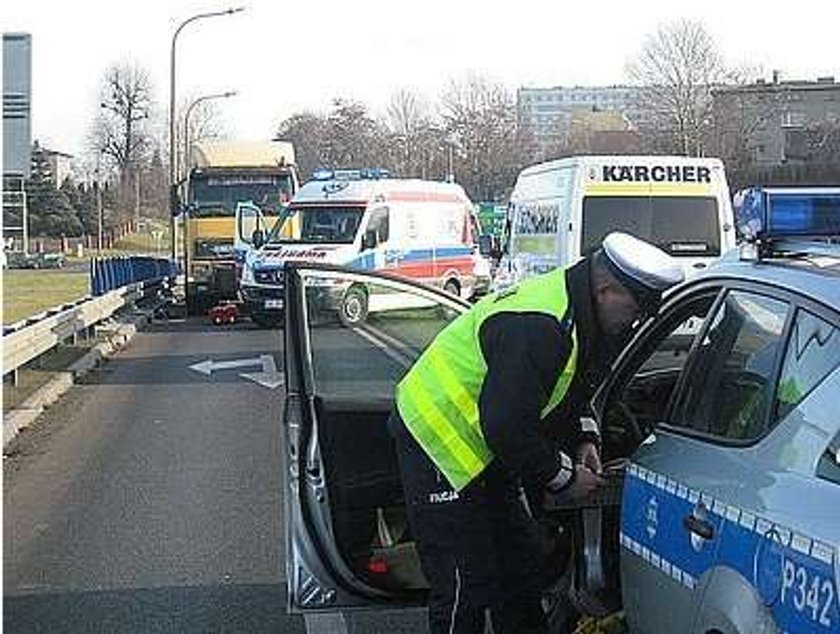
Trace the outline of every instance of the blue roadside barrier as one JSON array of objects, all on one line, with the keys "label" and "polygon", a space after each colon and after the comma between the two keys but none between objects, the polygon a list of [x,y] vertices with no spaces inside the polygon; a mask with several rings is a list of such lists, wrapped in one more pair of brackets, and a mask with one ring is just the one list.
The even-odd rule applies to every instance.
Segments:
[{"label": "blue roadside barrier", "polygon": [[127,285],[145,281],[154,281],[174,278],[178,272],[177,264],[167,259],[144,256],[133,256],[129,257],[119,257],[97,258],[90,261],[90,287],[92,296],[100,296],[110,291]]}]

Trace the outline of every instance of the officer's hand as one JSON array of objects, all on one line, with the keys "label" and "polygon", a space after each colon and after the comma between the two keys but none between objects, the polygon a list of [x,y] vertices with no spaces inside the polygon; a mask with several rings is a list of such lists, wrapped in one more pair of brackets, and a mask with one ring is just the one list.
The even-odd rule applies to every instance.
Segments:
[{"label": "officer's hand", "polygon": [[558,491],[553,490],[547,486],[545,491],[544,506],[547,509],[554,509],[565,506],[574,504],[582,500],[595,491],[597,487],[606,483],[606,481],[583,465],[576,465],[574,478],[572,482]]},{"label": "officer's hand", "polygon": [[594,473],[599,474],[602,472],[602,466],[597,446],[592,442],[587,441],[582,443],[577,450],[576,463],[584,466]]},{"label": "officer's hand", "polygon": [[568,488],[568,492],[571,497],[576,500],[583,499],[595,491],[598,487],[606,484],[606,480],[594,472],[584,465],[576,465],[574,479]]}]

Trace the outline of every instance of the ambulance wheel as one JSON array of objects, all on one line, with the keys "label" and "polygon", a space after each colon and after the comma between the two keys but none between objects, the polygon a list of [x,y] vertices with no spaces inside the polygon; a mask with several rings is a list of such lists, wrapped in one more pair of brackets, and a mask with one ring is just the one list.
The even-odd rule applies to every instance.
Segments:
[{"label": "ambulance wheel", "polygon": [[445,282],[443,289],[444,291],[455,296],[460,297],[460,285],[456,279],[450,279]]},{"label": "ambulance wheel", "polygon": [[348,327],[358,326],[366,320],[368,309],[368,297],[366,289],[360,285],[354,285],[347,290],[342,298],[338,311],[338,315],[341,323]]}]

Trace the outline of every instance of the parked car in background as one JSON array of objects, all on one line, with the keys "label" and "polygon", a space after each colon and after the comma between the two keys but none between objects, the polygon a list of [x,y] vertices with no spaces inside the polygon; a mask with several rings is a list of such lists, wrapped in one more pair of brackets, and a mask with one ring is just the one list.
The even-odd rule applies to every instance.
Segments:
[{"label": "parked car in background", "polygon": [[21,251],[4,251],[5,259],[5,267],[12,269],[59,269],[64,267],[66,262],[66,256],[61,252],[24,253]]}]

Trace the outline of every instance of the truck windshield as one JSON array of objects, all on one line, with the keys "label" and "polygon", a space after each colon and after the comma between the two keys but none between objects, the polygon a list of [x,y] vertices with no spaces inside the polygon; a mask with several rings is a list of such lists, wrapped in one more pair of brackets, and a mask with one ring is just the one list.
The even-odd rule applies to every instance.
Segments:
[{"label": "truck windshield", "polygon": [[193,176],[190,181],[189,189],[190,213],[191,217],[214,217],[235,216],[236,203],[249,201],[261,208],[264,215],[277,216],[292,196],[292,182],[290,174],[272,174],[256,175],[238,174],[236,175],[209,175]]},{"label": "truck windshield", "polygon": [[300,228],[297,236],[293,238],[285,237],[279,222],[272,232],[269,241],[274,242],[332,243],[343,244],[351,244],[354,240],[364,212],[364,206],[317,205],[309,207],[290,207],[288,216],[283,224],[291,223]]},{"label": "truck windshield", "polygon": [[586,196],[583,201],[583,219],[581,252],[586,253],[599,246],[605,236],[612,231],[623,231],[656,245],[673,256],[720,256],[720,232],[717,199],[710,197],[671,196],[637,197],[614,197]]}]

